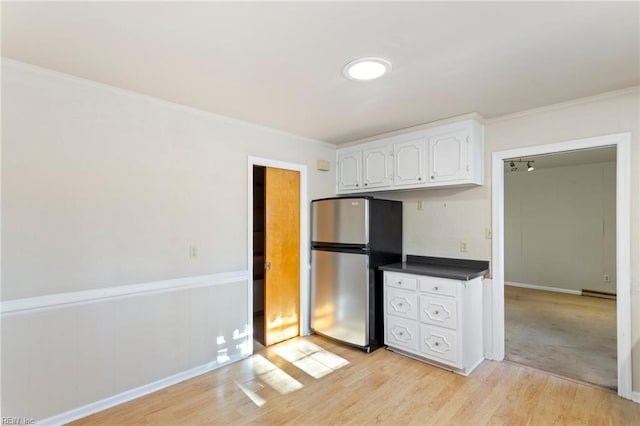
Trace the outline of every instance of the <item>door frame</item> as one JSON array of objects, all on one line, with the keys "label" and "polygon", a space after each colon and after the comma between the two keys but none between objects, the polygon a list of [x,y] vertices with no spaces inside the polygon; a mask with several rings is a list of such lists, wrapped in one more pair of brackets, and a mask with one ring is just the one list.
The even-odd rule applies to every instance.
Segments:
[{"label": "door frame", "polygon": [[505,355],[504,286],[504,160],[511,158],[563,152],[583,149],[616,146],[616,254],[617,296],[616,300],[617,320],[617,366],[618,396],[632,400],[632,378],[631,351],[632,347],[631,324],[631,228],[630,214],[631,206],[631,154],[630,149],[631,133],[627,132],[557,143],[519,148],[492,153],[492,226],[493,230],[492,245],[492,284],[489,290],[491,294],[488,300],[490,314],[489,318],[491,335],[489,345],[491,351],[489,357],[494,360],[503,360]]},{"label": "door frame", "polygon": [[[248,156],[247,193],[247,258],[248,272],[247,295],[248,316],[247,320],[248,328],[253,340],[253,166],[259,166],[283,169],[299,172],[300,196],[300,238],[299,242],[300,274],[299,278],[300,288],[300,320],[299,325],[300,335],[310,335],[309,320],[309,223],[307,180],[307,165],[292,163],[252,156]],[[252,344],[250,353],[254,353]]]}]

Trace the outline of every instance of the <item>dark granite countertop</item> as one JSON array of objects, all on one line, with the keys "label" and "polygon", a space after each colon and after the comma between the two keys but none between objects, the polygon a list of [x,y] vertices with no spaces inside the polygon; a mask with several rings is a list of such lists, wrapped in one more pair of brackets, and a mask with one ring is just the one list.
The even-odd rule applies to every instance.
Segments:
[{"label": "dark granite countertop", "polygon": [[460,280],[469,280],[485,275],[489,270],[489,261],[484,261],[434,257],[407,255],[407,260],[404,262],[380,266],[379,270],[446,278]]}]

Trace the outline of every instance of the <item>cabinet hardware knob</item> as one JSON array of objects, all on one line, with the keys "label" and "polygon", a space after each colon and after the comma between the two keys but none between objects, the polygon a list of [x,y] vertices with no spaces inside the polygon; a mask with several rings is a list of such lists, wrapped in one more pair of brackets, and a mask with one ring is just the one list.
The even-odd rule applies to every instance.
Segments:
[{"label": "cabinet hardware knob", "polygon": [[398,306],[401,307],[403,306],[403,303],[399,303]]},{"label": "cabinet hardware knob", "polygon": [[398,334],[401,336],[405,335],[404,334],[404,332],[399,332]]},{"label": "cabinet hardware knob", "polygon": [[438,291],[438,287],[436,285],[433,289],[434,291]]},{"label": "cabinet hardware knob", "polygon": [[359,184],[354,185],[357,187],[359,187]]},{"label": "cabinet hardware knob", "polygon": [[435,346],[439,346],[439,342],[435,342],[435,344],[434,342]]},{"label": "cabinet hardware knob", "polygon": [[432,180],[436,178],[433,176],[430,177]]},{"label": "cabinet hardware knob", "polygon": [[398,283],[398,285],[402,285],[402,281],[398,281],[397,285]]},{"label": "cabinet hardware knob", "polygon": [[368,183],[365,183],[364,186],[368,186]]},{"label": "cabinet hardware knob", "polygon": [[422,177],[418,177],[418,180],[421,181],[422,179]]},{"label": "cabinet hardware knob", "polygon": [[437,310],[435,311],[434,312],[435,315],[439,315],[439,311]]}]

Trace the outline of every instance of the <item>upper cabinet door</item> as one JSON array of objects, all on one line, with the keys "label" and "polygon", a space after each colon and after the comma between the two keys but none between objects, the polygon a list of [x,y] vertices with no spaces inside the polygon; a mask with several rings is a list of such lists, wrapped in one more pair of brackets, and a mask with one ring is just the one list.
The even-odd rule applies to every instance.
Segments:
[{"label": "upper cabinet door", "polygon": [[422,184],[426,182],[425,163],[425,138],[419,138],[403,142],[394,144],[395,171],[393,185],[407,185]]},{"label": "upper cabinet door", "polygon": [[362,151],[351,151],[349,152],[338,152],[337,185],[338,192],[350,192],[362,190]]},{"label": "upper cabinet door", "polygon": [[389,146],[370,149],[363,151],[363,189],[379,188],[391,185],[392,181],[392,167],[393,149]]},{"label": "upper cabinet door", "polygon": [[471,177],[471,168],[470,159],[471,155],[469,132],[465,130],[453,132],[429,137],[429,182],[431,183],[467,180]]}]

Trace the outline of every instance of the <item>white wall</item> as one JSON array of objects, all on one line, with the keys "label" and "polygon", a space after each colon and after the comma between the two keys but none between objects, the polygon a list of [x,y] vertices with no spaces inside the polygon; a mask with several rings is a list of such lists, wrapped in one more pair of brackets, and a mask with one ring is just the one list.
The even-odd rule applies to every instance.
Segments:
[{"label": "white wall", "polygon": [[[222,117],[11,61],[2,60],[2,301],[11,303],[43,300],[46,296],[140,284],[237,271],[247,273],[247,159],[248,155],[308,165],[308,199],[334,195],[335,173],[315,171],[316,159],[335,160],[334,146]],[[206,284],[208,292],[200,288],[171,291],[170,296],[135,293],[127,298],[59,308],[44,313],[34,310],[2,316],[2,415],[42,418],[206,364],[217,366],[217,336],[244,332],[247,316],[247,280],[241,279],[232,284]],[[198,244],[198,258],[188,259],[190,244]],[[115,377],[89,380],[112,370]]]},{"label": "white wall", "polygon": [[[505,281],[523,284],[565,289],[579,292],[583,289],[611,293],[616,293],[615,218],[616,162],[608,162],[548,168],[536,168],[534,172],[521,171],[505,173],[504,183],[505,193]],[[611,282],[603,282],[603,274],[610,274]]]},{"label": "white wall", "polygon": [[[2,193],[3,247],[3,300],[242,269],[246,269],[247,222],[247,156],[251,155],[309,165],[309,199],[334,194],[334,174],[315,170],[315,159],[334,160],[333,146],[188,109],[134,94],[5,62],[2,76],[3,126]],[[198,259],[188,259],[189,244],[198,244]]]}]

